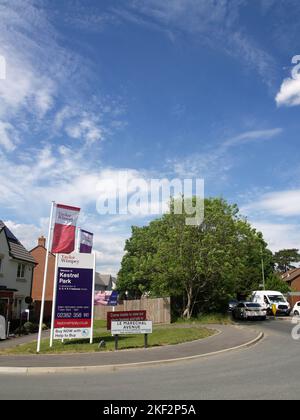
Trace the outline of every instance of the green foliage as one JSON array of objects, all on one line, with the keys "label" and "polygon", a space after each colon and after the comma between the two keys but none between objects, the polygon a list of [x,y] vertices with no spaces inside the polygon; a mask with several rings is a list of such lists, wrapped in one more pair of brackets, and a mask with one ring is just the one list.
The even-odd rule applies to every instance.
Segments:
[{"label": "green foliage", "polygon": [[291,291],[291,289],[286,282],[281,279],[280,275],[276,274],[278,273],[272,273],[267,279],[265,286],[266,290],[271,290],[278,291],[282,293],[287,293]]},{"label": "green foliage", "polygon": [[280,272],[285,272],[291,269],[295,268],[294,263],[296,263],[300,262],[300,257],[299,250],[297,249],[284,249],[279,251],[274,254],[274,261],[276,265],[277,270]]},{"label": "green foliage", "polygon": [[38,326],[36,325],[31,322],[26,322],[23,326],[23,327],[25,330],[27,334],[29,334],[34,333],[38,331]]},{"label": "green foliage", "polygon": [[238,206],[228,204],[225,200],[216,198],[205,199],[205,214],[203,223],[198,226],[189,226],[185,224],[187,214],[174,214],[174,201],[170,206],[170,213],[152,222],[146,227],[132,227],[132,237],[127,241],[120,271],[118,275],[118,288],[121,292],[127,290],[133,295],[138,296],[146,291],[155,296],[165,296],[170,295],[181,307],[181,315],[189,319],[195,313],[217,312],[225,308],[229,298],[234,297],[238,293],[247,293],[258,288],[261,278],[261,257],[265,263],[265,272],[266,278],[272,271],[272,254],[267,248],[261,234],[251,227],[249,223],[239,215]]}]

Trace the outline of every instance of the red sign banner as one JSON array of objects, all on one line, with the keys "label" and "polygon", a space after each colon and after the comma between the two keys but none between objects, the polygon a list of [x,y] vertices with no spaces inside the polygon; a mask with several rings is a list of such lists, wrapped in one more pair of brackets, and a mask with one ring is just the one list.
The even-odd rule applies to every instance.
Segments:
[{"label": "red sign banner", "polygon": [[75,239],[76,225],[80,210],[80,208],[67,206],[59,204],[57,204],[56,207],[55,225],[54,226],[52,246],[51,252],[54,253],[69,254],[74,251],[75,247]]},{"label": "red sign banner", "polygon": [[146,311],[144,310],[134,310],[130,311],[123,311],[107,312],[107,329],[111,331],[111,322],[114,321],[128,321],[126,320],[133,321],[145,321],[146,319]]}]

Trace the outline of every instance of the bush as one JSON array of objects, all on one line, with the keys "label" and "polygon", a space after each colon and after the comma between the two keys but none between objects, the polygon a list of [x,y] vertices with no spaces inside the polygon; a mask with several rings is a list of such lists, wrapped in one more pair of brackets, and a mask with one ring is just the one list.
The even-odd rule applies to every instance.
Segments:
[{"label": "bush", "polygon": [[23,326],[23,327],[27,333],[28,334],[34,333],[38,331],[38,327],[37,325],[32,323],[33,322],[26,322]]},{"label": "bush", "polygon": [[22,327],[19,327],[14,330],[14,334],[17,335],[28,335],[28,331],[23,327],[25,326],[20,326]]}]

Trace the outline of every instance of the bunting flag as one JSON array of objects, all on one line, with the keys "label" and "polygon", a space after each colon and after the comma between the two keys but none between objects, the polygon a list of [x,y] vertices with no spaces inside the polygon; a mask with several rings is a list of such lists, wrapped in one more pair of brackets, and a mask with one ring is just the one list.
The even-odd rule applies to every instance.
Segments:
[{"label": "bunting flag", "polygon": [[53,236],[52,246],[51,253],[58,253],[69,254],[74,251],[75,247],[75,241],[76,225],[80,210],[80,208],[57,204],[56,207],[56,212],[54,229]]},{"label": "bunting flag", "polygon": [[92,252],[93,244],[93,233],[91,233],[87,231],[81,229],[80,232],[80,247],[79,252],[82,253],[90,253]]}]

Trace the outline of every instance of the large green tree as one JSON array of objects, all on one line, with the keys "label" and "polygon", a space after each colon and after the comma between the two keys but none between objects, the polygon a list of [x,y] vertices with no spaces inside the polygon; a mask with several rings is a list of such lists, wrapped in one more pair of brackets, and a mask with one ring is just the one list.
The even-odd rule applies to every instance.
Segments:
[{"label": "large green tree", "polygon": [[296,267],[295,266],[294,264],[300,262],[300,257],[299,250],[297,249],[283,249],[278,251],[274,254],[274,261],[276,265],[277,270],[280,272],[285,272]]},{"label": "large green tree", "polygon": [[164,296],[171,295],[181,302],[181,312],[184,317],[190,318],[195,311],[221,310],[229,298],[239,293],[248,293],[261,283],[261,257],[265,262],[266,277],[272,270],[272,254],[267,249],[261,234],[255,231],[246,220],[239,216],[238,206],[228,204],[224,199],[205,199],[205,213],[203,222],[198,226],[190,226],[186,224],[186,214],[174,214],[174,203],[171,203],[170,213],[164,215],[143,228],[133,227],[131,238],[127,241],[120,271],[118,277],[118,290],[123,291],[128,290],[132,296],[147,291],[156,296]]}]

